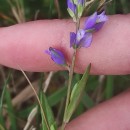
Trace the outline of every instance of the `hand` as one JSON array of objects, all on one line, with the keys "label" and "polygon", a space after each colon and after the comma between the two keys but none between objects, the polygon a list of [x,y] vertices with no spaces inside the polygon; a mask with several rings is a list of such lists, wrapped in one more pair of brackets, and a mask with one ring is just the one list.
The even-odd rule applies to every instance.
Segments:
[{"label": "hand", "polygon": [[129,117],[130,109],[130,91],[128,91],[123,93],[118,96],[117,96],[110,100],[100,104],[101,105],[98,105],[94,108],[85,113],[73,121],[68,125],[67,130],[130,130],[130,115]]},{"label": "hand", "polygon": [[[72,49],[69,48],[69,35],[70,31],[74,30],[74,25],[68,20],[46,20],[42,21],[31,22],[27,23],[4,28],[0,28],[0,64],[17,69],[19,68],[18,66],[24,70],[29,71],[39,71],[39,72],[43,71],[58,70],[63,69],[55,64],[43,51],[51,47],[55,47],[62,50],[65,54],[69,63],[71,60]],[[95,33],[91,47],[87,48],[83,48],[79,50],[77,57],[76,66],[75,71],[82,73],[85,69],[88,64],[92,62],[92,67],[91,74],[130,74],[130,51],[129,47],[130,41],[129,37],[130,31],[129,24],[130,20],[130,16],[117,15],[109,17],[109,20],[101,30],[97,33]],[[130,96],[130,91],[116,97],[111,100],[101,104],[96,107],[80,117],[68,125],[67,130],[79,130],[83,129],[90,130],[125,130],[130,129],[129,122],[130,124],[130,115],[129,117],[130,104],[129,100]]]}]

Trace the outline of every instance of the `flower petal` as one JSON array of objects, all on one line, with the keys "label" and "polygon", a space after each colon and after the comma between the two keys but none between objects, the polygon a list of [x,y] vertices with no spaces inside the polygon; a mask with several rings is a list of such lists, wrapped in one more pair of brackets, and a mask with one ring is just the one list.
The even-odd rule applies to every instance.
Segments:
[{"label": "flower petal", "polygon": [[99,31],[101,29],[105,22],[101,22],[96,24],[95,25],[94,27],[95,31]]},{"label": "flower petal", "polygon": [[85,34],[85,30],[81,29],[79,29],[77,33],[76,38],[77,42],[78,42],[83,38]]},{"label": "flower petal", "polygon": [[74,46],[74,45],[76,42],[76,34],[74,32],[70,32],[70,47]]},{"label": "flower petal", "polygon": [[98,16],[96,22],[97,23],[104,22],[108,20],[108,18],[105,14],[105,11],[104,11],[99,15]]},{"label": "flower petal", "polygon": [[65,58],[63,54],[60,50],[50,47],[49,50],[44,51],[51,56],[51,58],[56,64],[61,65],[65,65],[66,63]]},{"label": "flower petal", "polygon": [[76,6],[71,0],[67,0],[67,5],[70,10],[72,10],[72,11],[75,15],[76,11]]},{"label": "flower petal", "polygon": [[51,55],[50,51],[49,50],[45,50],[45,53],[49,55]]},{"label": "flower petal", "polygon": [[86,47],[86,48],[90,46],[92,41],[92,33],[86,33],[84,37],[81,41],[79,45],[79,47]]},{"label": "flower petal", "polygon": [[85,28],[85,30],[89,29],[93,29],[92,28],[96,23],[97,18],[98,16],[96,11],[94,14],[89,17],[88,18],[85,22],[84,30]]},{"label": "flower petal", "polygon": [[85,4],[85,0],[78,0],[78,4],[81,4],[83,7]]}]

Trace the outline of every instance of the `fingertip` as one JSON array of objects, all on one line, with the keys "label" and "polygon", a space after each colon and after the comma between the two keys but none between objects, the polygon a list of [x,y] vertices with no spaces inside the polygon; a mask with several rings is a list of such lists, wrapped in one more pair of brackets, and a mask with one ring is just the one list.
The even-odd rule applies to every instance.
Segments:
[{"label": "fingertip", "polygon": [[125,130],[130,129],[130,125],[129,127],[130,121],[129,111],[130,109],[130,104],[129,100],[130,96],[130,90],[127,91],[115,97],[114,98],[102,103],[91,109],[76,119],[69,123],[65,130],[82,130],[80,129],[89,130]]}]

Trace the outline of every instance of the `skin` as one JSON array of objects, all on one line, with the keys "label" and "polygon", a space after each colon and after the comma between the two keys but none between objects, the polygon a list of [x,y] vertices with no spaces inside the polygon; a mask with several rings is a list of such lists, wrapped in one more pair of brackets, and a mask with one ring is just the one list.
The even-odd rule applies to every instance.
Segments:
[{"label": "skin", "polygon": [[[6,66],[17,69],[21,68],[26,71],[44,72],[53,70],[55,71],[64,69],[64,68],[57,66],[44,51],[50,47],[54,47],[63,51],[68,63],[70,63],[72,54],[72,49],[69,48],[69,32],[74,31],[75,27],[71,20],[42,20],[40,21],[30,22],[16,25],[4,28],[0,28],[0,64]],[[92,45],[88,48],[82,48],[78,51],[76,63],[75,71],[79,73],[83,73],[87,65],[90,63],[92,64],[91,74],[122,74],[122,75],[130,73],[130,36],[129,38],[130,30],[129,24],[130,22],[130,15],[115,15],[109,17],[109,20],[99,32],[93,35],[93,40]],[[80,129],[89,130],[130,130],[130,118],[129,114],[130,110],[130,104],[129,100],[130,96],[130,91],[128,91],[106,102],[102,103],[96,107],[90,110],[69,124],[66,129],[69,130],[82,130]],[[82,19],[82,27],[83,25],[84,19]]]}]

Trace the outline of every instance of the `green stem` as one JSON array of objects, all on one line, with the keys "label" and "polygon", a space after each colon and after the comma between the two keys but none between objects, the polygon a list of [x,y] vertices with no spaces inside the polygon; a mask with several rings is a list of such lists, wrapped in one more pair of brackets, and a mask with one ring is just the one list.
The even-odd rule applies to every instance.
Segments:
[{"label": "green stem", "polygon": [[[69,70],[69,77],[68,86],[67,95],[65,109],[63,120],[62,127],[61,125],[61,130],[64,130],[66,125],[68,122],[66,122],[65,117],[67,110],[67,108],[69,104],[71,92],[71,88],[73,76],[75,64],[76,56],[77,52],[77,48],[75,48],[73,54],[72,58],[72,62]],[[79,29],[80,21],[81,20],[77,19],[76,26],[76,33],[77,33]]]},{"label": "green stem", "polygon": [[69,79],[68,84],[67,97],[66,104],[65,111],[66,113],[67,105],[68,107],[70,97],[71,89],[72,80],[73,76],[75,63],[76,55],[77,50],[75,48],[74,51],[72,59],[72,63],[69,74]]},{"label": "green stem", "polygon": [[80,23],[80,19],[77,19],[76,26],[76,35],[78,31],[80,26],[79,27]]},{"label": "green stem", "polygon": [[72,62],[69,72],[69,78],[68,85],[67,96],[66,100],[65,111],[63,121],[63,123],[61,127],[61,130],[64,130],[65,127],[67,122],[64,120],[67,110],[67,108],[69,104],[70,97],[71,91],[72,80],[74,71],[75,62],[77,49],[74,49],[73,57],[72,58]]}]

